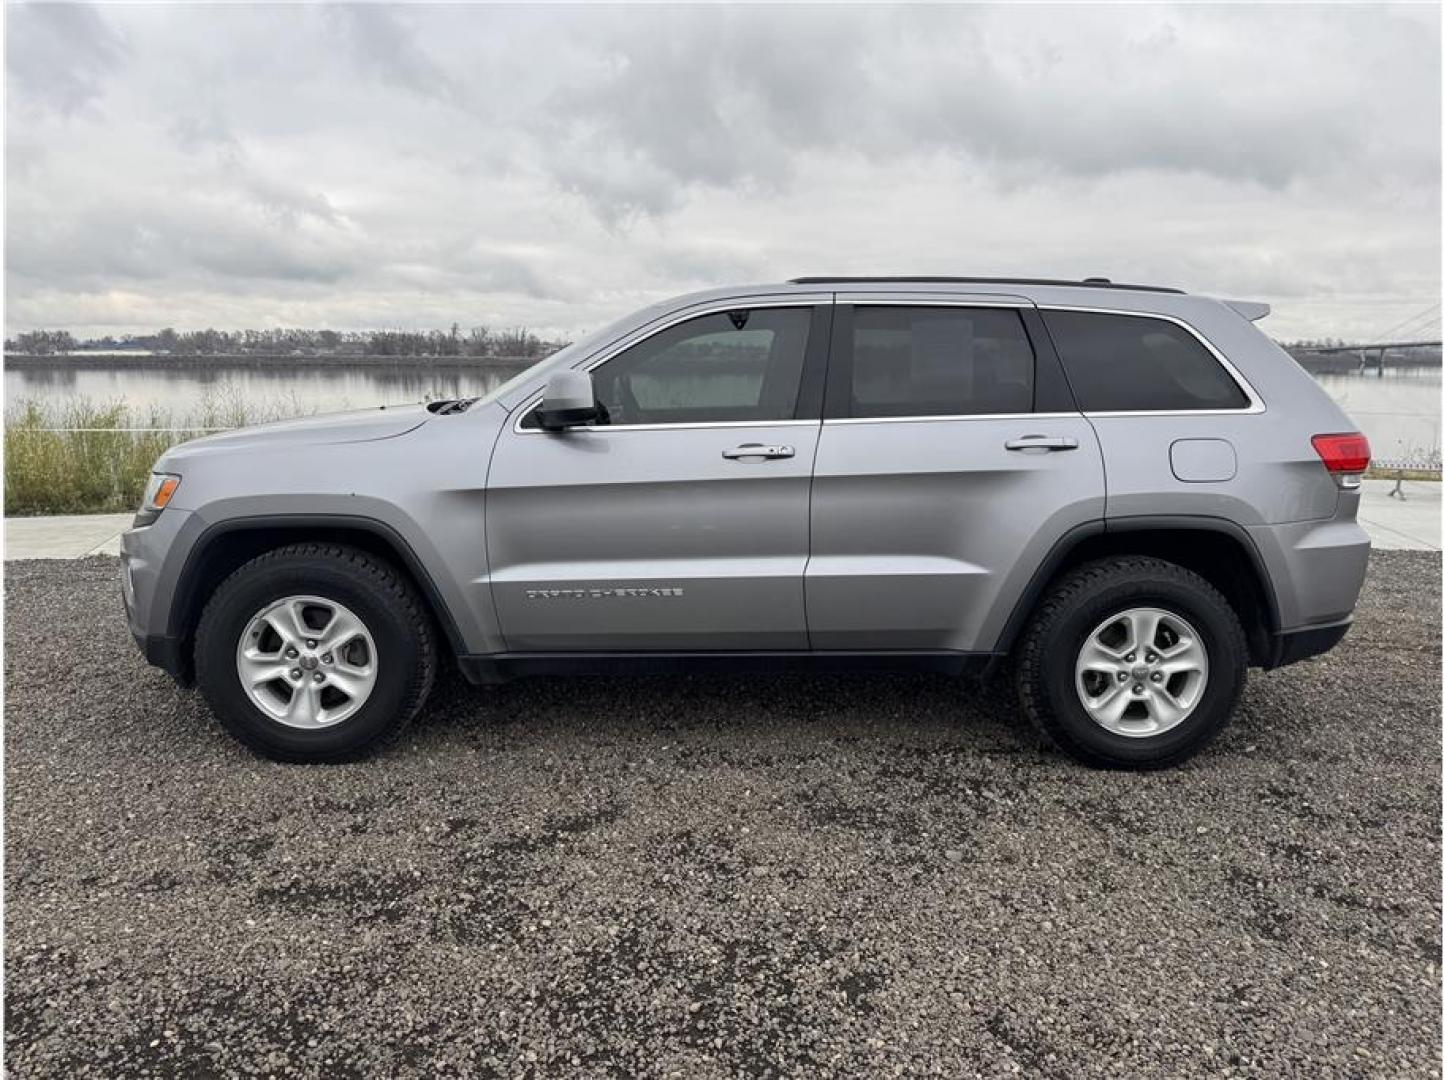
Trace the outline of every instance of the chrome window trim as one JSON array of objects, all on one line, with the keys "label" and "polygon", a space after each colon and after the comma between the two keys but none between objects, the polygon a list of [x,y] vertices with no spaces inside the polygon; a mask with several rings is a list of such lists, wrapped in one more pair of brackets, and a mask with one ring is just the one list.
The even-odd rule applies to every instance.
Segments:
[{"label": "chrome window trim", "polygon": [[[1250,403],[1246,407],[1181,410],[1115,410],[1062,412],[950,414],[886,417],[853,417],[817,420],[737,421],[666,424],[609,425],[568,429],[574,431],[697,430],[719,428],[799,426],[821,423],[839,425],[997,419],[1017,420],[1091,417],[1110,418],[1145,416],[1229,416],[1262,414],[1266,411],[1265,403],[1249,381],[1198,329],[1179,317],[1158,312],[1094,306],[1044,304],[1009,296],[958,299],[944,296],[835,294],[829,300],[816,295],[805,297],[773,297],[755,302],[742,296],[687,309],[649,328],[647,334],[617,343],[572,368],[589,372],[630,348],[682,322],[739,308],[783,307],[812,308],[821,303],[907,307],[945,306],[1026,309],[1119,315],[1160,320],[1177,325],[1193,336],[1232,378]],[[543,393],[539,390],[517,408],[512,432],[525,435],[556,434],[539,428],[521,428],[522,421],[540,402]]]},{"label": "chrome window trim", "polygon": [[[570,369],[589,373],[622,353],[683,322],[741,308],[752,310],[759,308],[788,308],[811,309],[823,304],[834,304],[831,293],[824,298],[814,295],[810,298],[802,297],[770,298],[757,302],[748,302],[746,296],[712,302],[675,313],[665,321],[650,326],[647,333],[617,342]],[[617,431],[691,429],[796,425],[819,423],[815,420],[788,419],[773,421],[748,420],[681,424],[640,424],[584,426],[566,430],[572,431]],[[539,428],[522,428],[522,422],[540,402],[544,393],[544,386],[517,408],[511,431],[517,434],[558,434]]]},{"label": "chrome window trim", "polygon": [[[1266,405],[1246,377],[1196,328],[1181,318],[1164,313],[1113,308],[1050,304],[1039,304],[1039,312],[1056,311],[1117,315],[1158,320],[1173,323],[1191,334],[1221,366],[1244,394],[1249,404],[1243,408],[1215,408],[1168,410],[1118,410],[1082,411],[1083,416],[1105,418],[1144,416],[1229,416],[1262,414],[1266,411]],[[1060,352],[1060,361],[1066,366]]]},{"label": "chrome window trim", "polygon": [[550,432],[540,428],[522,429],[520,434],[563,434],[586,433],[604,434],[612,432],[755,428],[769,429],[783,427],[820,426],[821,419],[791,419],[775,421],[735,421],[662,424],[649,424],[582,426],[565,429],[561,432]]},{"label": "chrome window trim", "polygon": [[882,417],[851,417],[824,419],[824,425],[848,425],[935,422],[1002,420],[1025,421],[1037,419],[1084,419],[1083,414],[1076,411],[1057,412],[948,414]]}]

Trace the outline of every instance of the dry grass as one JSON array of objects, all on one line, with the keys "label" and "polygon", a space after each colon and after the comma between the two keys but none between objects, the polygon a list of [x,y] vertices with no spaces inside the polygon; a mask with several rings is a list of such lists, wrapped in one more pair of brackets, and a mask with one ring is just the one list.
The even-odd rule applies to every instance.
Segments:
[{"label": "dry grass", "polygon": [[99,405],[82,400],[52,406],[31,400],[19,401],[6,411],[4,439],[4,513],[8,515],[127,512],[137,508],[153,463],[169,447],[213,430],[240,427],[281,418],[286,412],[257,413],[234,395],[208,400],[194,413],[179,417],[159,408],[141,412],[121,403]]}]

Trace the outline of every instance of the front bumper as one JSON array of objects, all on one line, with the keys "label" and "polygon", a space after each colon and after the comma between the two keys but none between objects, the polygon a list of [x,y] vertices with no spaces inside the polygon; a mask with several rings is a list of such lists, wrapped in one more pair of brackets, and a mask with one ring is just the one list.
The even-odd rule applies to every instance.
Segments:
[{"label": "front bumper", "polygon": [[145,659],[169,673],[184,685],[189,685],[192,679],[187,643],[168,634],[171,588],[164,585],[175,576],[166,570],[167,557],[171,555],[176,537],[191,515],[185,510],[167,508],[152,525],[130,528],[120,536],[120,589],[130,632]]},{"label": "front bumper", "polygon": [[180,685],[188,687],[194,684],[194,671],[190,652],[184,640],[164,635],[139,635],[132,632],[132,636],[147,662],[163,670],[174,678]]}]

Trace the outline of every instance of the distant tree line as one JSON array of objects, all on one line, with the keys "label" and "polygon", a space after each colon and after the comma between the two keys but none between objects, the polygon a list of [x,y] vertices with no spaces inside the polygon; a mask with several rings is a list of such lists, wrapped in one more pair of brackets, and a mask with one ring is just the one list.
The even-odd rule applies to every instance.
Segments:
[{"label": "distant tree line", "polygon": [[76,340],[69,331],[35,330],[4,340],[4,352],[31,355],[57,355],[107,350],[140,350],[177,355],[272,355],[537,358],[562,348],[567,342],[546,340],[524,328],[494,330],[480,325],[463,333],[455,322],[449,330],[413,331],[390,330],[352,331],[290,329],[178,331],[170,327],[155,333]]},{"label": "distant tree line", "polygon": [[1279,342],[1280,346],[1289,351],[1298,350],[1303,351],[1311,349],[1340,346],[1348,344],[1341,339],[1325,337],[1317,339],[1303,339]]},{"label": "distant tree line", "polygon": [[[1350,347],[1356,343],[1337,338],[1326,338],[1316,339],[1304,339],[1278,342],[1284,349],[1291,352],[1304,352],[1323,348]],[[1416,347],[1404,350],[1407,353],[1426,351],[1438,352],[1437,346]],[[1416,336],[1427,338],[1431,336],[1428,332]]]},{"label": "distant tree line", "polygon": [[14,340],[8,339],[4,342],[5,353],[18,352],[39,355],[50,355],[75,351],[78,344],[68,331],[40,331],[19,334]]}]

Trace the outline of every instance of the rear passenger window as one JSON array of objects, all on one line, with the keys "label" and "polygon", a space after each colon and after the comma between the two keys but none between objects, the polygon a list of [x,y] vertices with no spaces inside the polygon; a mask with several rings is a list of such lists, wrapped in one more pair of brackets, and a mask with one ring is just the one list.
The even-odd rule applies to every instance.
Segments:
[{"label": "rear passenger window", "polygon": [[1043,315],[1079,405],[1083,412],[1222,409],[1242,409],[1250,404],[1241,388],[1193,334],[1176,324],[1159,319],[1129,315],[1044,310]]},{"label": "rear passenger window", "polygon": [[933,416],[1031,412],[1032,408],[1034,356],[1017,311],[960,307],[898,307],[859,305],[853,309],[851,417]]}]

